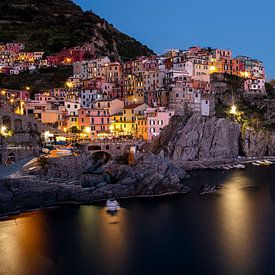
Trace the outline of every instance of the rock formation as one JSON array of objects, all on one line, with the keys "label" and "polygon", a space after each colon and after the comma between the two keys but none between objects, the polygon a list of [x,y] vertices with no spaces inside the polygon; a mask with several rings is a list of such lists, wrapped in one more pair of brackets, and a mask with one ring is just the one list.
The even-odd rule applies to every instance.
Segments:
[{"label": "rock formation", "polygon": [[[32,175],[24,175],[19,178],[14,178],[5,179],[0,181],[0,215],[23,210],[57,205],[61,203],[85,203],[89,204],[95,201],[111,198],[142,197],[168,195],[188,192],[189,188],[184,185],[184,180],[187,176],[185,171],[177,167],[170,161],[166,159],[160,158],[153,154],[148,154],[142,158],[133,166],[122,164],[112,161],[99,165],[99,160],[93,161],[91,156],[83,155],[74,158],[70,157],[58,159],[49,159],[40,170]],[[54,165],[56,168],[52,169]]]},{"label": "rock formation", "polygon": [[158,151],[163,153],[163,155],[175,161],[187,161],[216,159],[237,158],[239,151],[240,126],[229,119],[211,117],[209,118],[200,116],[199,114],[195,114],[186,121],[186,118],[180,117],[175,118],[171,125],[165,129],[158,143],[159,143]]}]

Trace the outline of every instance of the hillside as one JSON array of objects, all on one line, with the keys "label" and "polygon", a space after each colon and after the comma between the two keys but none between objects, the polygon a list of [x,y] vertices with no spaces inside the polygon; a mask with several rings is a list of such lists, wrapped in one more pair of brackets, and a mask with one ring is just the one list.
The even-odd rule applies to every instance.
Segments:
[{"label": "hillside", "polygon": [[35,51],[44,50],[48,54],[56,53],[66,47],[71,47],[90,43],[94,48],[97,55],[108,55],[117,58],[121,57],[124,61],[138,56],[154,54],[150,49],[134,39],[120,32],[102,18],[89,11],[85,12],[78,6],[69,0],[0,0],[0,42],[24,42],[27,46],[27,50],[31,50]]},{"label": "hillside", "polygon": [[51,89],[55,87],[64,87],[66,81],[68,77],[69,77],[73,74],[71,66],[67,66],[61,67],[62,66],[55,68],[55,67],[39,69],[36,73],[29,74],[28,72],[17,75],[0,75],[0,87],[7,89],[13,89],[18,90],[25,89],[25,87],[31,87],[31,96],[33,97],[35,93]]}]

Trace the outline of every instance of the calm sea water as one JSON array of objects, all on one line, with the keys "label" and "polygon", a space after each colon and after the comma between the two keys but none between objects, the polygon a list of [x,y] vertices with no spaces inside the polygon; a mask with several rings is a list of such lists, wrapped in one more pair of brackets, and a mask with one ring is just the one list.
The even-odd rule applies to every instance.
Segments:
[{"label": "calm sea water", "polygon": [[[167,199],[121,201],[123,209],[115,216],[107,215],[102,205],[94,206],[72,206],[46,210],[22,215],[18,217],[0,222],[0,274],[39,274],[198,274],[275,274],[275,168],[266,168],[250,167],[244,171],[195,171],[187,183],[196,187],[191,194]],[[201,184],[205,182],[224,185],[218,193],[200,197],[197,192]]]}]

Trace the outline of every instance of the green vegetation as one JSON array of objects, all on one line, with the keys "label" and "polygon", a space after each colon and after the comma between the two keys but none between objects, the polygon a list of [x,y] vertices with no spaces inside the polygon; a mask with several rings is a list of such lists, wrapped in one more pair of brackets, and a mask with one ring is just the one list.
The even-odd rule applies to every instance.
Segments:
[{"label": "green vegetation", "polygon": [[[65,48],[81,45],[87,42],[93,41],[96,53],[100,55],[108,54],[109,55],[113,54],[117,58],[120,56],[125,59],[129,59],[144,55],[149,55],[153,53],[151,50],[134,39],[120,32],[101,18],[90,11],[85,12],[78,6],[69,0],[45,0],[41,1],[35,0],[1,0],[0,3],[0,42],[21,42],[26,44],[26,50],[39,51],[44,51],[48,54],[56,53]],[[101,41],[103,42],[103,47],[96,44]]]},{"label": "green vegetation", "polygon": [[61,67],[57,67],[45,68],[41,69],[34,73],[30,74],[29,72],[25,72],[18,75],[0,75],[0,87],[7,89],[24,89],[29,86],[32,93],[32,97],[36,92],[43,90],[53,89],[51,88],[57,87],[61,88],[64,87],[67,78],[72,75],[72,66],[63,66]]},{"label": "green vegetation", "polygon": [[273,80],[269,82],[266,82],[265,86],[267,94],[270,98],[275,98],[275,90],[274,88],[275,84],[275,80]]}]

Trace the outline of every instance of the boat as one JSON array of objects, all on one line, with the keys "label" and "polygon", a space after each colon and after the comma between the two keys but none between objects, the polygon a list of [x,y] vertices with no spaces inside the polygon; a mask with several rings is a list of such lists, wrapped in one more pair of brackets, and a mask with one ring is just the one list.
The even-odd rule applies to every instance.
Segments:
[{"label": "boat", "polygon": [[55,150],[57,151],[57,155],[62,156],[68,156],[72,155],[72,153],[71,149],[66,148],[63,148]]},{"label": "boat", "polygon": [[263,161],[268,165],[272,165],[273,163],[273,162],[266,160]]},{"label": "boat", "polygon": [[261,164],[257,162],[252,162],[252,165],[256,166],[260,166]]},{"label": "boat", "polygon": [[230,167],[226,166],[223,166],[223,169],[226,170],[230,170]]},{"label": "boat", "polygon": [[234,166],[235,168],[240,169],[245,169],[246,167],[246,166],[242,164],[238,164]]},{"label": "boat", "polygon": [[270,164],[265,161],[256,161],[256,163],[257,163],[261,166],[269,166]]},{"label": "boat", "polygon": [[112,199],[108,200],[107,199],[106,205],[107,211],[114,212],[118,211],[120,208],[120,206],[118,202],[116,201],[118,200]]}]

